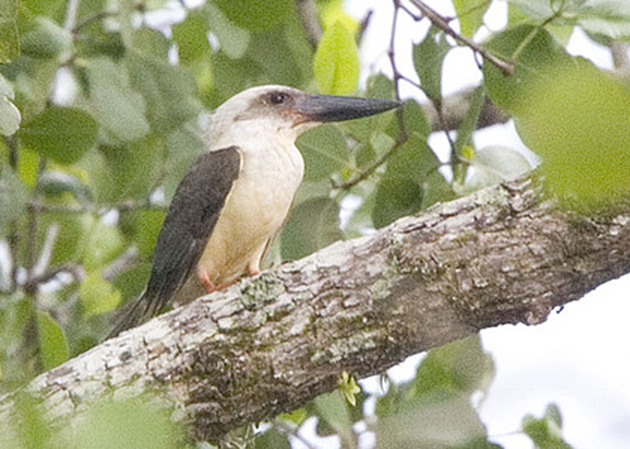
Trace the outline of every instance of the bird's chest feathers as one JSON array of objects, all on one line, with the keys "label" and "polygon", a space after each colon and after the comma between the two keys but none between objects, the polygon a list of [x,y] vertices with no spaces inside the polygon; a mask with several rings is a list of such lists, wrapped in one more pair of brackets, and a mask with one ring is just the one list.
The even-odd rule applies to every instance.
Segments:
[{"label": "bird's chest feathers", "polygon": [[297,149],[292,145],[288,147],[273,146],[256,152],[243,152],[243,166],[240,176],[235,182],[233,190],[228,200],[238,213],[246,217],[250,217],[251,222],[263,233],[268,232],[275,233],[284,220],[303,175],[303,160]]},{"label": "bird's chest feathers", "polygon": [[216,273],[215,277],[223,281],[239,275],[249,267],[257,267],[268,242],[278,231],[283,224],[303,175],[303,161],[298,149],[291,145],[287,146],[258,147],[259,151],[241,151],[242,168],[227,198],[214,231],[201,260],[202,266],[206,266],[210,273]]}]

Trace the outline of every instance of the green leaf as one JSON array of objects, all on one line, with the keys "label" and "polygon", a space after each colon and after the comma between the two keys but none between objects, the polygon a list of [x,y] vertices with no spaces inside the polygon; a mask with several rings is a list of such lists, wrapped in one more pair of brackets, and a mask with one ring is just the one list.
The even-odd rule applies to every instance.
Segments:
[{"label": "green leaf", "polygon": [[335,433],[339,435],[343,443],[344,447],[356,447],[355,436],[352,427],[353,423],[348,405],[340,392],[337,390],[331,393],[322,395],[317,397],[314,402],[315,405],[316,415],[326,426],[333,429]]},{"label": "green leaf", "polygon": [[[8,420],[3,420],[4,427],[0,427],[2,434],[0,442],[3,443],[3,448],[30,449],[44,449],[52,446],[52,430],[50,425],[46,420],[44,416],[45,411],[41,405],[42,400],[24,389],[19,389],[14,394],[14,406],[13,411],[14,415]],[[9,444],[4,438],[8,436]],[[8,425],[8,429],[4,426]]]},{"label": "green leaf", "polygon": [[[79,257],[84,246],[86,237],[95,219],[91,214],[70,214],[59,212],[61,213],[49,213],[42,215],[39,226],[38,241],[43,242],[50,226],[54,224],[59,226],[59,230],[53,252],[51,265],[74,261]],[[61,205],[67,204],[67,202],[64,201],[57,203]]]},{"label": "green leaf", "polygon": [[184,126],[177,129],[166,137],[167,158],[165,164],[168,169],[161,180],[161,184],[164,191],[164,195],[167,203],[169,203],[177,187],[187,171],[194,161],[205,151],[206,145],[198,129],[191,127]]},{"label": "green leaf", "polygon": [[460,193],[464,194],[472,192],[488,186],[495,185],[505,180],[513,179],[530,171],[532,167],[522,154],[510,148],[495,146],[497,147],[487,147],[475,153],[473,159],[469,161],[470,165],[474,168],[474,173],[465,183]]},{"label": "green leaf", "polygon": [[334,125],[325,125],[314,129],[306,133],[299,138],[297,144],[305,160],[305,180],[310,181],[315,181],[323,179],[330,178],[332,174],[344,168],[348,163],[350,153],[344,135]]},{"label": "green leaf", "polygon": [[[161,32],[144,26],[134,30],[132,36],[132,50],[134,53],[132,60],[138,55],[158,61],[168,61],[168,54],[170,47],[170,42]],[[133,75],[133,71],[131,71],[130,75]]]},{"label": "green leaf", "polygon": [[[0,4],[0,63],[7,63],[18,55],[20,50],[19,45],[19,40],[17,22],[17,0],[3,0]],[[0,108],[0,117],[2,116],[2,112]]]},{"label": "green leaf", "polygon": [[130,215],[129,220],[129,224],[134,240],[138,247],[141,256],[147,260],[151,260],[156,242],[165,217],[165,212],[156,210],[139,210],[127,215]]},{"label": "green leaf", "polygon": [[451,201],[457,197],[451,185],[437,169],[428,174],[423,185],[424,187],[424,191],[422,209],[425,209],[438,202]]},{"label": "green leaf", "polygon": [[276,27],[285,21],[292,11],[289,0],[215,0],[215,4],[223,11],[229,20],[242,27],[252,30],[268,30]]},{"label": "green leaf", "polygon": [[41,363],[44,371],[50,370],[68,360],[69,354],[68,343],[63,330],[56,320],[51,317],[47,312],[41,311],[37,311],[37,331]]},{"label": "green leaf", "polygon": [[[205,7],[208,12],[207,18],[212,32],[217,38],[221,46],[221,50],[231,59],[238,59],[243,57],[249,46],[250,42],[250,34],[247,30],[236,25],[229,20],[222,11],[212,3],[207,3]],[[206,43],[208,38],[204,36]]]},{"label": "green leaf", "polygon": [[515,63],[515,69],[513,75],[506,75],[492,64],[484,63],[483,68],[484,79],[488,94],[494,103],[501,108],[512,114],[517,114],[521,106],[529,98],[531,90],[534,84],[543,80],[559,67],[572,65],[576,61],[567,54],[563,46],[558,43],[545,29],[531,25],[520,25],[498,34],[488,42],[487,47],[498,57]]},{"label": "green leaf", "polygon": [[88,317],[105,313],[115,310],[121,302],[122,296],[120,291],[110,283],[103,279],[100,272],[96,271],[88,275],[81,285],[79,291],[82,308],[84,316]]},{"label": "green leaf", "polygon": [[472,136],[477,126],[478,119],[484,103],[485,97],[485,90],[482,85],[473,91],[468,109],[464,118],[457,131],[457,136],[455,144],[455,151],[457,155],[462,156],[462,149],[468,145],[473,145]]},{"label": "green leaf", "polygon": [[64,447],[75,447],[83,449],[116,449],[130,447],[137,449],[157,449],[182,447],[177,442],[184,438],[180,428],[171,421],[169,412],[165,409],[159,409],[145,401],[135,401],[122,402],[102,402],[86,411],[85,415],[74,432],[72,440]]},{"label": "green leaf", "polygon": [[[261,433],[257,433],[253,443],[252,449],[291,449],[292,447],[287,433],[280,431],[274,427]],[[250,447],[249,443],[247,447]]]},{"label": "green leaf", "polygon": [[90,84],[90,99],[94,110],[94,114],[101,125],[115,137],[121,141],[128,142],[139,139],[149,133],[150,129],[146,116],[146,107],[142,96],[131,88],[129,77],[125,66],[104,58],[98,58],[90,61],[88,67],[88,76]]},{"label": "green leaf", "polygon": [[426,142],[426,138],[417,133],[412,133],[408,141],[404,144],[389,158],[384,176],[379,182],[376,190],[374,207],[372,213],[373,224],[378,228],[385,226],[399,218],[415,213],[420,210],[424,202],[424,193],[427,176],[439,166],[439,161]]},{"label": "green leaf", "polygon": [[121,294],[123,298],[134,298],[140,295],[145,287],[151,271],[151,262],[140,262],[135,266],[117,275],[113,282],[112,282],[115,287]]},{"label": "green leaf", "polygon": [[577,25],[581,27],[587,32],[599,36],[604,36],[610,40],[630,40],[630,4],[625,0],[599,0],[595,1],[575,0],[569,0],[561,2],[552,2],[548,0],[510,0],[510,6],[517,6],[527,16],[539,22],[546,21],[553,16],[552,25],[571,26]]},{"label": "green leaf", "polygon": [[525,143],[543,159],[542,169],[548,186],[563,198],[577,199],[585,206],[610,202],[624,194],[630,184],[628,176],[630,172],[630,128],[627,121],[630,116],[630,92],[627,87],[609,74],[598,69],[590,63],[583,62],[576,67],[557,70],[532,88],[522,113],[515,120],[517,131]]},{"label": "green leaf", "polygon": [[443,33],[436,28],[432,26],[423,41],[413,46],[413,60],[415,68],[419,78],[422,89],[429,99],[435,101],[439,101],[442,96],[441,89],[442,67],[444,59],[450,48]]},{"label": "green leaf", "polygon": [[488,443],[484,426],[476,412],[472,406],[468,397],[460,396],[455,396],[442,399],[411,398],[407,400],[397,412],[391,416],[379,417],[375,431],[378,448],[388,449],[395,448],[447,448],[451,449],[496,448],[498,447]]},{"label": "green leaf", "polygon": [[453,3],[460,26],[460,32],[465,36],[472,38],[476,32],[483,23],[483,18],[490,5],[491,1],[487,0],[453,0]]},{"label": "green leaf", "polygon": [[10,66],[16,73],[13,83],[13,87],[16,98],[16,103],[19,107],[22,117],[22,123],[27,122],[33,119],[34,117],[43,112],[48,105],[50,93],[50,87],[54,81],[57,71],[58,65],[55,59],[37,59],[25,57],[15,59]]},{"label": "green leaf", "polygon": [[21,0],[21,4],[27,8],[33,15],[46,16],[54,16],[55,13],[59,11],[64,4],[64,0]]},{"label": "green leaf", "polygon": [[398,178],[386,178],[379,182],[376,193],[374,208],[372,214],[372,218],[374,225],[377,229],[385,226],[402,217],[415,213],[421,209],[423,202],[423,189],[419,182],[412,179]]},{"label": "green leaf", "polygon": [[321,39],[314,57],[314,74],[319,91],[326,94],[346,95],[354,92],[357,87],[360,68],[357,47],[352,32],[344,22],[339,21],[328,27]]},{"label": "green leaf", "polygon": [[134,52],[130,53],[126,61],[128,66],[131,85],[143,96],[146,107],[146,116],[153,130],[160,133],[170,132],[195,116],[200,112],[200,106],[194,95],[196,87],[195,82],[188,72],[181,68],[168,63],[166,59],[162,61]]},{"label": "green leaf", "polygon": [[483,350],[479,336],[474,336],[453,342],[429,352],[417,369],[416,377],[412,382],[414,397],[422,397],[426,395],[439,393],[435,396],[443,397],[449,395],[459,396],[464,395],[469,396],[478,391],[487,392],[495,373],[495,368],[492,356]]},{"label": "green leaf", "polygon": [[[255,62],[266,78],[273,81],[275,83],[289,85],[298,85],[304,82],[301,77],[304,75],[304,70],[299,70],[298,63],[299,58],[296,58],[287,41],[287,35],[284,28],[263,32],[253,34],[251,43],[248,48],[247,53],[248,57]],[[311,80],[310,73],[307,80]]]},{"label": "green leaf", "polygon": [[21,35],[20,47],[23,54],[36,58],[53,58],[58,56],[71,47],[72,43],[72,38],[69,33],[50,19],[43,17],[36,17],[28,30]]},{"label": "green leaf", "polygon": [[530,437],[537,449],[571,449],[571,446],[563,440],[562,433],[562,419],[560,411],[557,405],[552,403],[547,406],[544,416],[540,419],[530,415],[525,416],[522,423],[523,432]]},{"label": "green leaf", "polygon": [[56,171],[45,171],[37,178],[37,190],[47,195],[57,196],[66,193],[71,193],[78,202],[88,202],[91,198],[91,193],[86,185],[77,177],[67,173]]},{"label": "green leaf", "polygon": [[185,20],[173,26],[173,38],[178,48],[179,60],[183,63],[187,63],[206,55],[212,51],[207,37],[209,30],[208,17],[199,10],[194,10],[189,12]]},{"label": "green leaf", "polygon": [[427,138],[431,134],[432,130],[431,124],[429,122],[421,105],[416,100],[409,100],[404,102],[403,110],[404,120],[407,131],[411,133],[416,133],[421,136]]},{"label": "green leaf", "polygon": [[20,112],[13,102],[15,98],[14,92],[12,87],[6,79],[0,74],[0,135],[9,136],[17,131],[21,120],[21,116]]},{"label": "green leaf", "polygon": [[91,184],[96,188],[97,197],[100,202],[112,202],[135,198],[145,199],[156,182],[163,168],[162,163],[166,151],[164,140],[152,133],[152,135],[126,146],[100,146],[98,154],[86,162],[92,180]]},{"label": "green leaf", "polygon": [[339,204],[327,197],[317,197],[305,201],[298,205],[292,212],[281,234],[281,252],[283,260],[295,260],[306,256],[342,238],[341,232],[339,228]]},{"label": "green leaf", "polygon": [[576,15],[578,25],[582,27],[586,32],[598,35],[602,35],[614,40],[619,40],[630,41],[630,4],[625,0],[600,0],[596,1],[576,2],[580,7]]},{"label": "green leaf", "polygon": [[21,137],[24,143],[39,154],[63,164],[71,164],[75,162],[94,145],[97,137],[98,125],[90,114],[80,109],[70,107],[50,106],[42,113],[23,126],[21,133]]},{"label": "green leaf", "polygon": [[106,264],[110,262],[121,253],[124,248],[123,238],[118,227],[105,224],[100,220],[96,220],[88,234],[83,251],[83,256],[81,260],[86,270],[90,271],[101,268]]},{"label": "green leaf", "polygon": [[11,223],[19,218],[25,210],[28,199],[28,193],[25,187],[13,171],[8,167],[0,167],[0,212],[0,235],[4,234],[7,228]]},{"label": "green leaf", "polygon": [[292,412],[280,414],[278,418],[284,421],[287,421],[292,424],[296,426],[300,426],[305,420],[309,418],[309,412],[304,408],[300,408],[292,411]]}]

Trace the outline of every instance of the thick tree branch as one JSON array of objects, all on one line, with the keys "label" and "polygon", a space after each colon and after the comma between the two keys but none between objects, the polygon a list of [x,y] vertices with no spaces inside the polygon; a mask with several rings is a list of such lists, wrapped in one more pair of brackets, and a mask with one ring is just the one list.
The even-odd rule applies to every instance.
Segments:
[{"label": "thick tree branch", "polygon": [[[383,371],[408,356],[476,332],[484,328],[507,323],[537,324],[544,321],[553,308],[578,298],[603,283],[630,271],[630,204],[620,205],[616,214],[594,220],[560,210],[551,200],[543,200],[533,180],[525,179],[481,191],[468,197],[434,207],[415,218],[405,218],[371,236],[335,244],[305,259],[280,266],[216,294],[209,295],[109,341],[35,379],[26,389],[41,400],[50,420],[58,423],[105,397],[135,397],[151,392],[175,409],[174,417],[189,424],[190,434],[197,439],[215,439],[236,426],[265,419],[300,406],[322,393],[333,389],[343,370],[362,378]],[[0,421],[6,422],[14,398],[10,394],[0,399]]]}]

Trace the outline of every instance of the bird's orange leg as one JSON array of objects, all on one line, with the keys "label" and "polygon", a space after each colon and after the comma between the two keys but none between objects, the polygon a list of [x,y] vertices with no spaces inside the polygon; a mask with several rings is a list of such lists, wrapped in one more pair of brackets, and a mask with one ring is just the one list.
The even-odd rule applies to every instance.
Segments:
[{"label": "bird's orange leg", "polygon": [[218,289],[212,281],[209,274],[206,270],[200,270],[199,275],[199,279],[201,283],[208,293],[210,293],[217,290]]}]

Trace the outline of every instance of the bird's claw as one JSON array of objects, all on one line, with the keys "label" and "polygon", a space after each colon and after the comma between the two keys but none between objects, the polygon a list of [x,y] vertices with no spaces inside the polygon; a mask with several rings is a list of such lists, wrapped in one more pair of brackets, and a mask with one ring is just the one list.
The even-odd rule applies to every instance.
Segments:
[{"label": "bird's claw", "polygon": [[199,273],[199,279],[201,283],[205,289],[207,293],[210,293],[217,290],[217,286],[213,283],[207,271],[204,270]]}]

